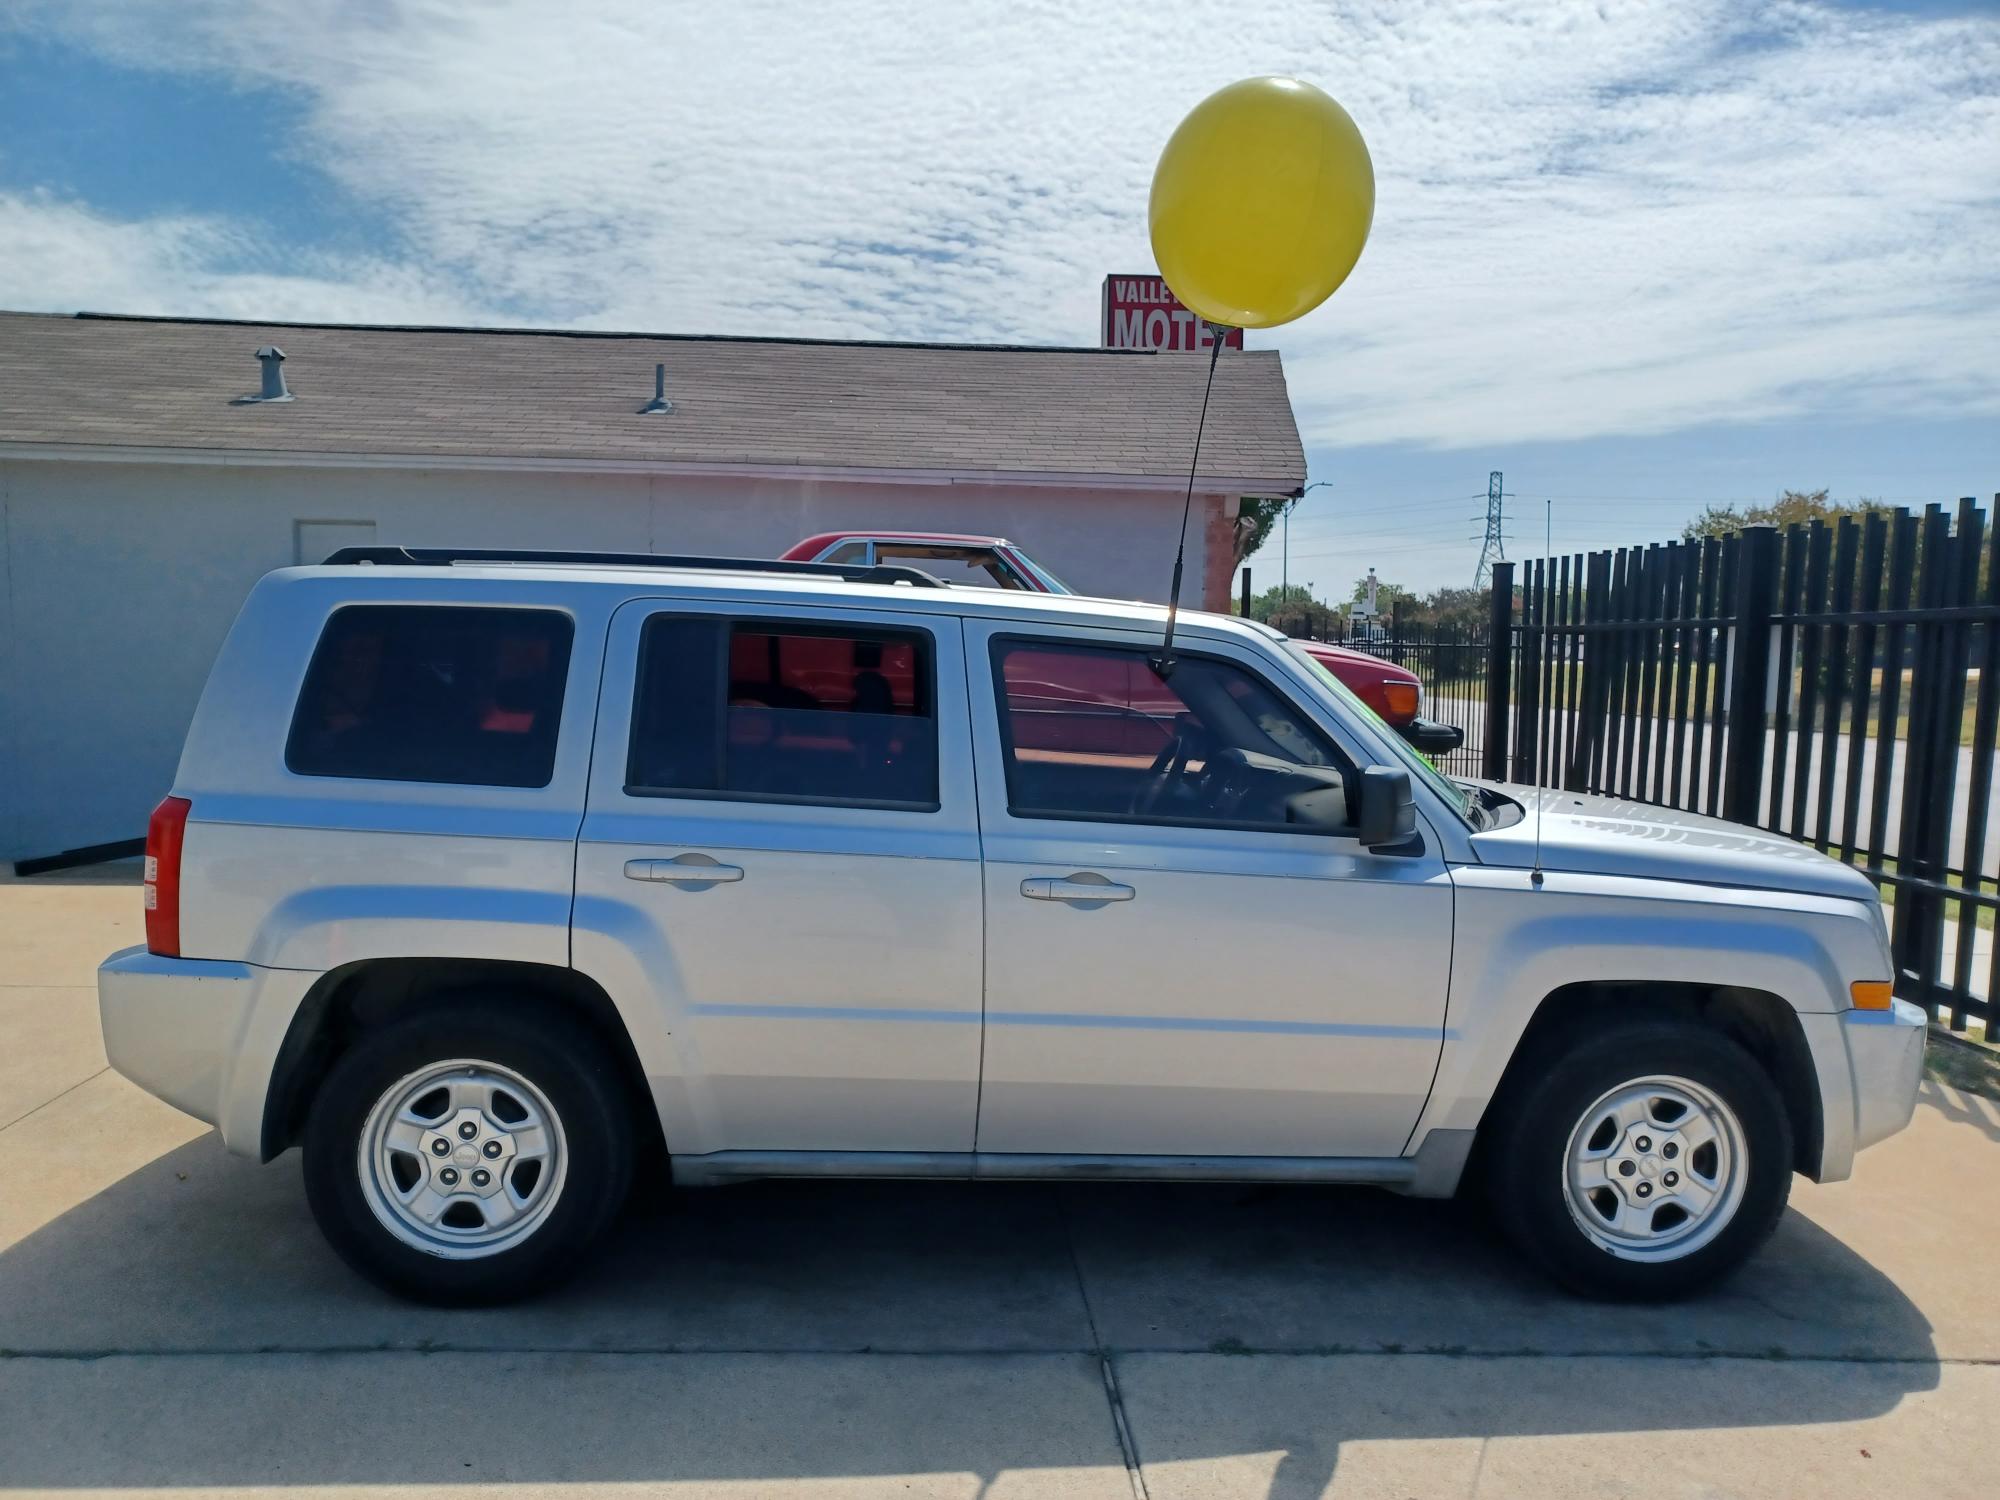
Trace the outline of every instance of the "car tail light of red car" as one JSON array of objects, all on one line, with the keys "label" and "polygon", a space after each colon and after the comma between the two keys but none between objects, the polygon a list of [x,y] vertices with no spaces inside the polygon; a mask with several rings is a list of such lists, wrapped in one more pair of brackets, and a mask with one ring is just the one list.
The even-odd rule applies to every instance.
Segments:
[{"label": "car tail light of red car", "polygon": [[1380,685],[1388,712],[1385,716],[1393,721],[1404,721],[1415,717],[1421,708],[1421,686],[1415,683],[1387,682]]}]

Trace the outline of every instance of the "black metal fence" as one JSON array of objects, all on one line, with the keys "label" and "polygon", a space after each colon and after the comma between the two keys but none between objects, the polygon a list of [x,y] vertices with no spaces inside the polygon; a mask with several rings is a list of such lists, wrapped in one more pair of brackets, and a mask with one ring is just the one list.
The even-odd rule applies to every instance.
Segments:
[{"label": "black metal fence", "polygon": [[1464,728],[1466,737],[1460,749],[1434,760],[1449,775],[1479,776],[1483,769],[1482,746],[1487,713],[1486,683],[1491,639],[1486,625],[1401,623],[1355,628],[1339,612],[1315,607],[1311,613],[1302,608],[1274,613],[1271,623],[1294,638],[1327,642],[1389,661],[1414,673],[1423,685],[1423,715]]},{"label": "black metal fence", "polygon": [[[1807,842],[1862,869],[1891,903],[1897,991],[1960,1030],[1976,1019],[1992,1037],[2000,958],[1993,932],[2000,905],[2000,817],[1994,812],[1996,720],[2000,720],[2000,532],[1970,498],[1952,514],[1939,506],[1787,528],[1753,527],[1726,537],[1541,559],[1497,566],[1482,718],[1477,722],[1481,772],[1715,814]],[[1439,716],[1475,729],[1443,703]]]},{"label": "black metal fence", "polygon": [[1488,707],[1485,689],[1491,643],[1486,628],[1449,624],[1392,626],[1388,638],[1365,649],[1413,672],[1423,685],[1423,715],[1462,727],[1466,734],[1462,747],[1436,760],[1447,775],[1480,775]]}]

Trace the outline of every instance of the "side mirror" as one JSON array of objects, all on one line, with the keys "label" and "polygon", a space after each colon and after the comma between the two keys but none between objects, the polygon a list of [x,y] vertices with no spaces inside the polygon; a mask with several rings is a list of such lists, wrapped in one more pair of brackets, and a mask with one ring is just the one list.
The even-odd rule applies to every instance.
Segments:
[{"label": "side mirror", "polygon": [[1462,748],[1466,732],[1460,727],[1425,718],[1415,718],[1399,731],[1408,743],[1424,754],[1435,757],[1449,754]]},{"label": "side mirror", "polygon": [[1359,842],[1369,848],[1402,843],[1414,835],[1416,827],[1412,790],[1408,772],[1395,767],[1371,766],[1361,770]]}]

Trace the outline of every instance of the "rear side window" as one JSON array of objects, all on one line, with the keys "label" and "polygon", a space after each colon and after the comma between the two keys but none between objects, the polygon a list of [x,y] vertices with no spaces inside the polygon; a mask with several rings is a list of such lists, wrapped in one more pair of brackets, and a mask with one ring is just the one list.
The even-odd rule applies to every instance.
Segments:
[{"label": "rear side window", "polygon": [[930,639],[921,633],[659,615],[648,621],[642,636],[626,782],[633,795],[717,797],[931,810],[937,809],[937,747]]},{"label": "rear side window", "polygon": [[331,616],[311,660],[288,738],[285,765],[297,775],[541,788],[551,780],[573,635],[571,618],[553,610],[474,607],[364,605],[343,607]]}]

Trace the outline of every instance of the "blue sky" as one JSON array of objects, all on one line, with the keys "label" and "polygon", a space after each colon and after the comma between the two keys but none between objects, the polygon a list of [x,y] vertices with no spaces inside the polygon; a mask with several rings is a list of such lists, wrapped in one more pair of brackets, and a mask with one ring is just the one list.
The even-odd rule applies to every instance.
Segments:
[{"label": "blue sky", "polygon": [[996,4],[477,5],[446,0],[107,0],[87,7],[0,0],[0,306],[340,320],[542,324],[712,332],[1092,342],[1101,274],[1146,265],[1145,188],[1160,144],[1188,106],[1230,77],[1284,70],[1315,80],[1345,102],[1370,140],[1379,180],[1376,232],[1354,276],[1322,310],[1251,343],[1282,348],[1317,489],[1292,523],[1292,577],[1337,593],[1370,564],[1412,588],[1470,581],[1487,471],[1504,470],[1523,554],[1552,495],[1558,547],[1664,538],[1706,501],[1755,501],[1792,486],[1919,503],[2000,488],[2000,11],[1990,5],[1850,6],[1705,0],[1546,3]]}]

